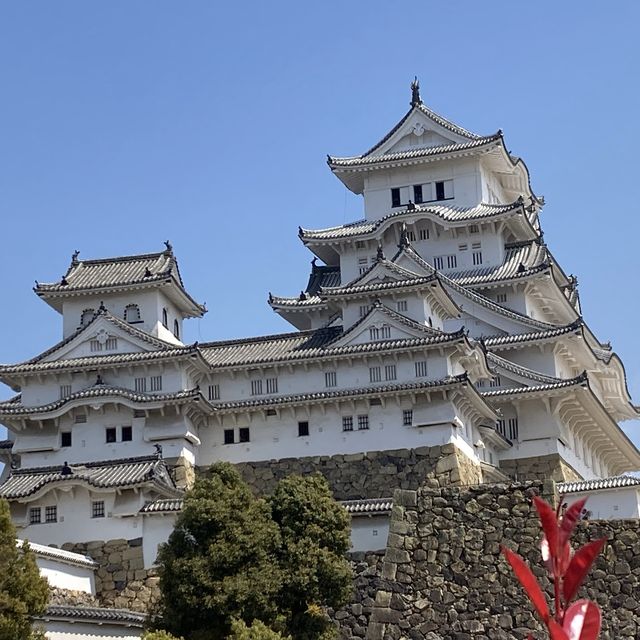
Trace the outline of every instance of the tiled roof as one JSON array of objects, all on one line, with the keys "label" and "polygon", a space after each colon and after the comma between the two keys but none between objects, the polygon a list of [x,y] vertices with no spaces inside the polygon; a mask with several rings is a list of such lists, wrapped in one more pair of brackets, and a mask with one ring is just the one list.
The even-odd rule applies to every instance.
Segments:
[{"label": "tiled roof", "polygon": [[481,285],[491,282],[525,278],[544,271],[551,266],[546,246],[534,241],[526,244],[522,243],[512,248],[507,248],[503,263],[497,266],[478,268],[455,272],[448,272],[447,276],[460,285],[465,286]]},{"label": "tiled roof", "polygon": [[324,308],[327,308],[327,303],[320,297],[316,295],[308,295],[306,293],[297,297],[283,297],[270,295],[268,302],[273,307],[298,307],[307,308],[317,306]]},{"label": "tiled roof", "polygon": [[381,292],[387,290],[424,285],[437,281],[437,277],[434,274],[429,276],[414,276],[410,278],[397,280],[377,281],[372,281],[359,285],[349,285],[323,290],[321,295],[329,297],[338,296],[343,296],[355,294]]},{"label": "tiled roof", "polygon": [[327,162],[331,168],[336,168],[366,166],[382,163],[423,158],[427,157],[461,152],[475,149],[495,143],[502,139],[502,134],[499,132],[492,135],[478,138],[464,143],[454,143],[445,145],[413,149],[405,151],[395,152],[379,155],[373,155],[349,157],[335,157],[329,156]]},{"label": "tiled roof", "polygon": [[[28,542],[29,547],[37,556],[42,557],[50,558],[58,561],[67,564],[89,568],[96,568],[100,565],[88,556],[54,547]],[[23,545],[24,541],[17,538],[16,544],[20,549]]]},{"label": "tiled roof", "polygon": [[484,398],[489,399],[505,396],[516,396],[548,391],[552,391],[575,386],[583,386],[587,383],[588,379],[586,372],[573,378],[567,379],[557,379],[552,383],[520,387],[507,388],[489,391],[484,391],[479,394]]},{"label": "tiled roof", "polygon": [[[205,358],[213,368],[278,363],[278,362],[328,358],[357,354],[442,344],[460,339],[463,332],[445,333],[433,333],[424,337],[386,340],[336,347],[329,346],[344,334],[342,327],[331,327],[323,329],[247,339],[201,344],[200,348]],[[427,327],[418,325],[423,331],[428,331]]]},{"label": "tiled roof", "polygon": [[314,263],[305,292],[313,297],[322,287],[332,287],[339,286],[341,281],[340,266],[316,266]]},{"label": "tiled roof", "polygon": [[46,413],[54,411],[75,400],[116,397],[126,399],[138,404],[153,403],[179,403],[192,400],[203,399],[199,389],[194,389],[168,393],[145,393],[133,391],[129,389],[102,384],[97,384],[92,387],[77,392],[48,404],[35,406],[22,404],[20,395],[4,402],[0,402],[0,416],[13,416]]},{"label": "tiled roof", "polygon": [[458,387],[467,384],[469,380],[466,373],[455,376],[450,376],[444,379],[413,383],[391,385],[385,384],[354,389],[348,389],[330,392],[326,391],[266,397],[239,401],[221,402],[213,403],[216,408],[222,411],[246,408],[265,407],[289,404],[296,404],[316,402],[323,402],[329,400],[383,395],[411,391],[425,391]]},{"label": "tiled roof", "polygon": [[375,232],[382,226],[390,222],[399,221],[412,216],[429,214],[443,221],[454,223],[486,219],[509,214],[519,214],[524,213],[523,201],[519,199],[512,203],[503,205],[482,203],[473,207],[452,207],[441,205],[416,205],[416,209],[391,213],[375,221],[363,220],[348,224],[320,230],[307,230],[300,228],[299,235],[304,240],[319,240],[349,238],[371,234]]},{"label": "tiled roof", "polygon": [[4,484],[0,486],[0,496],[9,499],[17,499],[30,496],[49,484],[60,483],[75,483],[82,482],[96,488],[120,488],[153,483],[155,487],[170,494],[179,494],[163,460],[154,455],[141,457],[69,465],[72,473],[63,474],[61,465],[13,470]]},{"label": "tiled roof", "polygon": [[101,624],[117,624],[135,627],[142,628],[146,619],[146,615],[144,614],[122,609],[118,609],[91,607],[55,605],[50,605],[47,609],[46,613],[37,618],[47,620],[80,620],[94,622]]},{"label": "tiled roof", "polygon": [[569,324],[539,331],[499,336],[495,336],[483,338],[483,342],[487,348],[491,348],[526,342],[534,342],[552,339],[560,336],[578,331],[583,325],[582,317],[578,319]]},{"label": "tiled roof", "polygon": [[361,516],[377,514],[386,514],[390,512],[393,506],[393,498],[374,498],[372,499],[366,499],[342,501],[341,504],[352,516]]},{"label": "tiled roof", "polygon": [[67,271],[60,281],[53,283],[37,283],[34,289],[38,295],[45,297],[49,294],[58,293],[69,293],[81,291],[96,291],[149,284],[157,282],[172,281],[180,289],[182,293],[202,314],[205,310],[204,306],[197,304],[186,291],[179,270],[177,260],[169,248],[163,252],[101,259],[78,260],[76,253]]},{"label": "tiled roof", "polygon": [[560,495],[610,489],[636,486],[640,488],[640,478],[632,476],[625,475],[613,477],[566,483],[557,483],[557,489]]},{"label": "tiled roof", "polygon": [[140,513],[155,513],[178,512],[182,510],[184,501],[182,498],[176,498],[172,499],[162,499],[147,503],[140,509]]},{"label": "tiled roof", "polygon": [[491,365],[515,374],[515,375],[539,382],[545,384],[554,384],[560,380],[556,377],[543,374],[503,358],[492,353],[487,353],[487,359]]}]

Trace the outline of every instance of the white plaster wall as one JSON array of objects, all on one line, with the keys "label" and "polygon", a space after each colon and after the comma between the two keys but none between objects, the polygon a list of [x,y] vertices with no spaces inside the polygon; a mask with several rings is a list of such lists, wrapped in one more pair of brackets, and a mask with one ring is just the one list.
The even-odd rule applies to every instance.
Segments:
[{"label": "white plaster wall", "polygon": [[175,525],[177,514],[173,513],[165,514],[145,514],[143,517],[143,550],[144,564],[145,568],[149,568],[155,565],[159,545],[167,541]]},{"label": "white plaster wall", "polygon": [[640,517],[640,513],[638,509],[640,497],[640,493],[636,487],[623,487],[607,490],[593,491],[582,493],[573,493],[568,495],[564,498],[564,502],[569,505],[584,497],[588,498],[585,508],[592,513],[588,519],[593,520],[601,519],[603,520],[616,519],[634,519]]},{"label": "white plaster wall", "polygon": [[366,551],[374,551],[381,550],[386,548],[389,529],[390,515],[375,515],[371,516],[356,516],[351,518],[351,552]]},{"label": "white plaster wall", "polygon": [[49,640],[107,640],[113,638],[118,638],[122,640],[136,640],[142,637],[143,630],[133,627],[128,627],[124,625],[77,622],[59,621],[49,621],[35,624],[44,627],[46,638]]},{"label": "white plaster wall", "polygon": [[51,586],[64,589],[84,592],[95,595],[94,569],[90,567],[77,566],[62,562],[58,560],[37,555],[36,560],[41,576],[45,577]]}]

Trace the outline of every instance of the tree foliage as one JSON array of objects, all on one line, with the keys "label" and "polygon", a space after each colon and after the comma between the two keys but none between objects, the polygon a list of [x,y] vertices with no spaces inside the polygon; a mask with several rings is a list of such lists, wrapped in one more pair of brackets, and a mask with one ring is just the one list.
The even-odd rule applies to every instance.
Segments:
[{"label": "tree foliage", "polygon": [[160,630],[155,631],[148,631],[143,634],[142,640],[184,640],[175,636],[166,631]]},{"label": "tree foliage", "polygon": [[189,640],[206,640],[229,637],[239,640],[273,640],[291,635],[296,640],[311,640],[329,637],[333,631],[324,607],[340,607],[348,601],[352,585],[351,567],[345,556],[349,546],[349,519],[347,513],[333,498],[325,479],[320,476],[292,476],[280,482],[272,496],[266,500],[255,497],[232,465],[220,463],[212,466],[207,476],[199,478],[185,498],[184,508],[166,545],[162,546],[158,557],[161,595],[158,613],[158,626]]},{"label": "tree foliage", "polygon": [[16,547],[16,531],[12,522],[8,503],[0,498],[0,640],[34,640],[44,637],[40,631],[33,629],[32,618],[45,612],[49,595],[48,581],[41,577],[35,560],[35,556],[26,543],[20,548]]}]

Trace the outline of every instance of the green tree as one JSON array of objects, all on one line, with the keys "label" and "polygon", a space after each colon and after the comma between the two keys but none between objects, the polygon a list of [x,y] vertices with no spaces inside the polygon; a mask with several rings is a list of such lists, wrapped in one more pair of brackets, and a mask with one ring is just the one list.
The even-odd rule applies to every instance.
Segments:
[{"label": "green tree", "polygon": [[9,504],[0,498],[0,640],[36,640],[44,637],[40,631],[33,629],[32,621],[33,617],[44,613],[48,604],[49,590],[47,580],[41,577],[33,553],[26,542],[21,549],[16,546],[16,531],[11,519]]},{"label": "green tree", "polygon": [[230,633],[232,618],[250,622],[256,619],[272,625],[277,615],[276,598],[282,584],[277,559],[280,537],[277,525],[271,520],[269,507],[265,501],[254,497],[235,469],[228,463],[214,464],[206,477],[198,478],[192,490],[187,493],[182,511],[167,543],[161,547],[158,558],[160,579],[159,626],[176,635],[182,635],[191,640],[223,639]]},{"label": "green tree", "polygon": [[274,631],[258,620],[253,621],[252,626],[247,626],[245,622],[241,620],[233,620],[231,626],[231,633],[227,640],[290,640],[289,636],[284,637],[279,633]]},{"label": "green tree", "polygon": [[165,631],[158,630],[156,631],[148,631],[143,634],[142,640],[183,640],[182,638],[178,638],[175,636]]},{"label": "green tree", "polygon": [[310,640],[334,635],[335,629],[324,612],[325,607],[339,608],[348,602],[353,589],[351,565],[345,557],[350,545],[349,516],[344,508],[336,502],[324,477],[318,474],[311,476],[290,476],[280,481],[270,500],[273,520],[278,524],[282,540],[278,558],[282,575],[282,587],[278,596],[279,614],[285,616],[287,631],[297,640]]}]

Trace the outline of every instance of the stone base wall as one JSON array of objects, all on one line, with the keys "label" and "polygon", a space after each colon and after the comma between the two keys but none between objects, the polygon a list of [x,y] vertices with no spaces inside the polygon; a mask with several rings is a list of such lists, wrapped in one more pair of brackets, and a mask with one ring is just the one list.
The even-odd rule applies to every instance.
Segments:
[{"label": "stone base wall", "polygon": [[[500,544],[508,545],[526,559],[551,600],[553,589],[542,564],[539,548],[541,530],[531,497],[541,494],[548,500],[556,497],[554,483],[532,482],[508,485],[501,484],[462,488],[438,486],[432,482],[416,491],[398,491],[395,495],[389,537],[377,593],[367,632],[368,640],[503,640],[524,639],[541,628],[523,591],[500,552]],[[606,549],[598,558],[579,595],[596,601],[603,610],[603,630],[599,640],[630,640],[640,637],[640,520],[580,522],[572,540],[574,548],[604,535],[609,539]],[[541,632],[536,637],[547,637]]]},{"label": "stone base wall", "polygon": [[481,482],[481,467],[464,454],[454,444],[440,446],[323,456],[240,463],[236,465],[245,481],[259,494],[270,494],[279,480],[292,474],[304,475],[318,472],[325,476],[338,500],[385,497],[390,497],[396,489],[415,489],[427,479],[436,477],[440,485],[471,485]]},{"label": "stone base wall", "polygon": [[128,609],[134,611],[146,612],[158,597],[158,579],[153,569],[144,569],[142,537],[130,540],[118,539],[107,541],[94,541],[83,543],[69,543],[62,545],[63,549],[89,556],[100,565],[95,574],[96,597],[100,606]]},{"label": "stone base wall", "polygon": [[583,480],[581,476],[557,454],[550,454],[545,456],[526,458],[511,460],[502,460],[500,463],[500,468],[506,475],[519,481],[532,480],[542,480],[551,479],[557,482],[571,482]]}]

